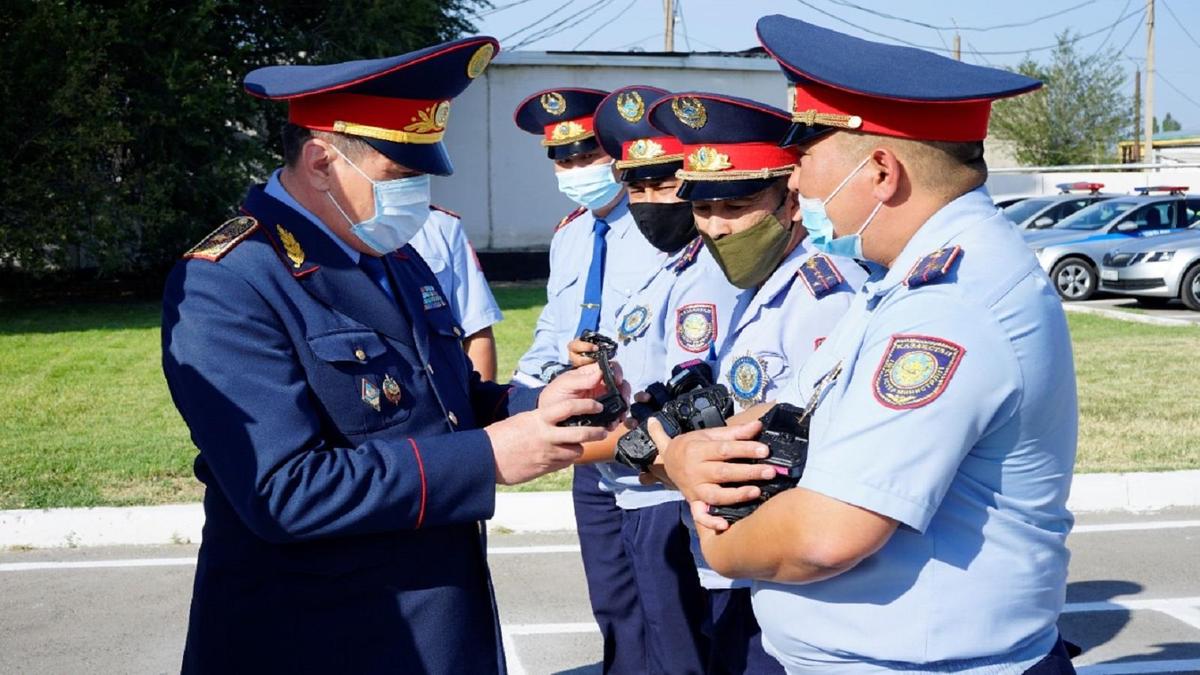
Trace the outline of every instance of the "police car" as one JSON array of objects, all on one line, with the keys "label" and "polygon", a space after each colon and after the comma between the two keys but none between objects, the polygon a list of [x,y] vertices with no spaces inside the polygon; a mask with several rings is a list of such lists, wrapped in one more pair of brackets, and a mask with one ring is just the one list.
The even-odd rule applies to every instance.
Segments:
[{"label": "police car", "polygon": [[1160,306],[1178,297],[1189,309],[1200,311],[1200,223],[1184,231],[1168,234],[1148,240],[1133,242],[1115,249],[1104,256],[1100,273],[1100,290],[1134,297],[1141,305]]},{"label": "police car", "polygon": [[1158,186],[1137,189],[1138,195],[1116,197],[1088,206],[1049,229],[1022,231],[1025,240],[1036,253],[1042,267],[1050,277],[1060,297],[1068,301],[1088,300],[1098,289],[1098,270],[1104,254],[1133,239],[1160,235],[1192,225],[1200,214],[1200,195],[1186,195],[1187,186]]},{"label": "police car", "polygon": [[1085,182],[1056,184],[1061,193],[1054,195],[1030,197],[1002,208],[1005,215],[1020,229],[1027,230],[1048,228],[1084,208],[1097,202],[1118,196],[1099,192],[1105,186],[1101,183]]}]

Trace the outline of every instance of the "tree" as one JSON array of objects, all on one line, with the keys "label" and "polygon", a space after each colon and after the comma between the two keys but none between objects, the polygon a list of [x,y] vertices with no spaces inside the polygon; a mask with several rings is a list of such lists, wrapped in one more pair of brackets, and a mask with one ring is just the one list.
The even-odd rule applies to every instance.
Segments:
[{"label": "tree", "polygon": [[1058,43],[1047,65],[1040,64],[1027,57],[1015,70],[1020,73],[1044,81],[1044,87],[1033,93],[996,102],[991,121],[991,129],[996,138],[1013,142],[1016,159],[1025,165],[1066,165],[1113,161],[1115,144],[1130,132],[1132,113],[1130,104],[1124,92],[1125,77],[1115,50],[1100,51],[1084,57],[1075,51],[1075,38],[1069,30],[1057,36]]},{"label": "tree", "polygon": [[[1181,123],[1174,119],[1171,114],[1167,111],[1162,122],[1161,131],[1166,132],[1180,131],[1182,127]],[[1156,117],[1154,124],[1154,130],[1156,134],[1159,130],[1159,125]]]},{"label": "tree", "polygon": [[401,2],[275,0],[253,3],[219,0],[179,3],[162,0],[105,1],[84,3],[17,0],[0,4],[0,91],[7,101],[0,124],[0,147],[6,147],[9,168],[0,184],[0,264],[35,273],[80,266],[111,272],[160,271],[196,240],[232,214],[246,187],[277,163],[278,132],[287,106],[254,99],[242,92],[241,79],[251,68],[278,63],[320,63],[397,54],[472,31],[467,15],[482,0],[405,0]]}]

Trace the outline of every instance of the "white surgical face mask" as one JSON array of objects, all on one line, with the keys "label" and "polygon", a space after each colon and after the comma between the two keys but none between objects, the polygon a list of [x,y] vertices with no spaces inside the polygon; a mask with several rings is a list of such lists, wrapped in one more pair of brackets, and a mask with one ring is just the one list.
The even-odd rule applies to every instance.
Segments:
[{"label": "white surgical face mask", "polygon": [[576,203],[590,210],[601,208],[612,202],[623,188],[622,184],[617,182],[613,175],[613,162],[571,169],[556,173],[560,192]]},{"label": "white surgical face mask", "polygon": [[826,206],[869,161],[869,157],[858,164],[824,200],[799,196],[799,204],[804,226],[809,233],[812,245],[818,250],[828,254],[852,258],[858,260],[866,260],[863,253],[861,235],[881,208],[882,202],[878,203],[855,234],[840,237],[836,236],[833,224],[826,211]]},{"label": "white surgical face mask", "polygon": [[377,181],[372,179],[337,148],[333,146],[348,164],[373,185],[374,216],[357,224],[352,220],[330,192],[326,193],[335,206],[351,226],[351,232],[370,248],[381,254],[386,254],[401,248],[410,241],[423,226],[429,215],[430,193],[430,180],[427,174],[385,181]]}]

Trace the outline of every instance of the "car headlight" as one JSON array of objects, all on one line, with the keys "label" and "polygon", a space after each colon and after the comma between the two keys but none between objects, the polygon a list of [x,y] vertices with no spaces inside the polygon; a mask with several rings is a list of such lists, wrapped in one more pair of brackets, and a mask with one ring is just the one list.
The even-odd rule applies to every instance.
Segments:
[{"label": "car headlight", "polygon": [[1170,261],[1173,257],[1176,251],[1156,251],[1147,253],[1142,261],[1147,263],[1158,262],[1165,262]]}]

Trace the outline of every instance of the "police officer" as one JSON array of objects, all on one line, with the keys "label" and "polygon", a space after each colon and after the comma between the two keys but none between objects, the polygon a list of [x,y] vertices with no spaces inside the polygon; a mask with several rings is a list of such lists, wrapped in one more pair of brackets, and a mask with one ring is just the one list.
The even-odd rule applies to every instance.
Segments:
[{"label": "police officer", "polygon": [[1016,74],[961,63],[913,49],[867,42],[782,16],[769,16],[758,22],[760,41],[782,65],[792,85],[794,127],[788,138],[802,153],[790,185],[800,193],[803,224],[823,251],[842,251],[871,263],[873,271],[845,318],[798,374],[784,400],[813,409],[807,467],[798,488],[780,494],[731,527],[707,515],[701,504],[743,499],[758,488],[724,489],[714,484],[754,474],[755,466],[706,461],[715,455],[762,457],[755,423],[677,440],[667,451],[668,472],[695,506],[704,554],[714,568],[730,576],[755,579],[754,606],[768,650],[792,672],[868,672],[1073,673],[1055,625],[1065,594],[1071,514],[1066,508],[1076,444],[1077,405],[1069,335],[1060,301],[1031,253],[983,188],[987,173],[982,151],[992,100],[1033,90],[1041,83]]},{"label": "police officer", "polygon": [[363,672],[500,673],[505,671],[481,521],[493,514],[496,483],[519,483],[572,463],[586,441],[604,437],[606,429],[556,426],[569,415],[601,409],[591,398],[600,382],[599,368],[577,369],[542,390],[514,390],[478,379],[461,348],[462,333],[432,272],[407,242],[428,216],[428,175],[452,172],[442,140],[451,100],[487,67],[498,45],[493,38],[473,37],[390,58],[323,66],[274,66],[247,75],[245,89],[262,98],[290,101],[282,170],[249,191],[241,212],[191,249],[173,269],[164,292],[163,366],[171,394],[200,451],[194,470],[206,487],[204,540],[199,553],[183,672]]},{"label": "police officer", "polygon": [[[612,157],[605,153],[596,139],[593,119],[596,108],[609,92],[593,89],[565,88],[535,92],[516,108],[514,119],[520,129],[542,137],[541,143],[553,165],[559,191],[579,206],[559,223],[551,243],[547,303],[539,317],[531,347],[520,360],[513,381],[525,384],[548,381],[571,366],[570,344],[585,330],[595,330],[612,337],[618,333],[618,310],[628,305],[630,297],[644,289],[664,266],[666,254],[653,246],[640,232],[630,212],[627,190],[615,177]],[[593,465],[576,466],[572,487],[575,515],[592,608],[604,639],[604,672],[642,672],[646,667],[645,625],[639,603],[636,577],[622,541],[623,514],[614,497],[616,486]]]},{"label": "police officer", "polygon": [[[710,93],[680,93],[657,102],[650,111],[651,124],[675,137],[685,158],[680,195],[690,201],[705,243],[733,285],[745,289],[717,355],[716,371],[735,399],[738,410],[762,410],[760,404],[779,398],[815,349],[831,332],[866,276],[854,261],[817,252],[804,229],[791,223],[796,203],[786,184],[798,157],[794,149],[778,147],[791,123],[790,114],[754,101]],[[696,540],[696,562],[709,597],[712,644],[710,673],[758,673],[783,672],[778,662],[765,653],[751,607],[749,580],[724,578],[705,565]],[[685,521],[692,523],[685,507]]]},{"label": "police officer", "polygon": [[492,326],[502,320],[503,316],[484,275],[477,256],[466,235],[459,214],[431,203],[429,216],[424,225],[409,242],[433,271],[458,323],[464,332],[464,347],[475,369],[484,380],[496,380],[496,346]]},{"label": "police officer", "polygon": [[[719,337],[724,335],[740,290],[728,283],[698,236],[690,204],[676,196],[683,156],[678,141],[650,126],[647,114],[651,106],[668,92],[648,86],[629,86],[614,91],[599,103],[594,116],[594,129],[601,148],[615,160],[619,180],[628,187],[631,213],[638,230],[661,254],[658,269],[648,283],[615,310],[619,360],[630,386],[639,390],[669,378],[674,364],[713,357]],[[681,494],[660,484],[644,485],[634,470],[611,462],[598,464],[604,484],[611,489],[622,515],[621,542],[635,585],[635,610],[642,617],[645,660],[638,673],[704,673],[709,650],[702,632],[706,611],[705,600],[691,557],[688,534],[679,517]],[[580,341],[569,346],[573,366],[586,364],[595,345]],[[607,446],[611,448],[620,434],[614,431]],[[607,594],[619,592],[611,587],[595,590]]]}]

